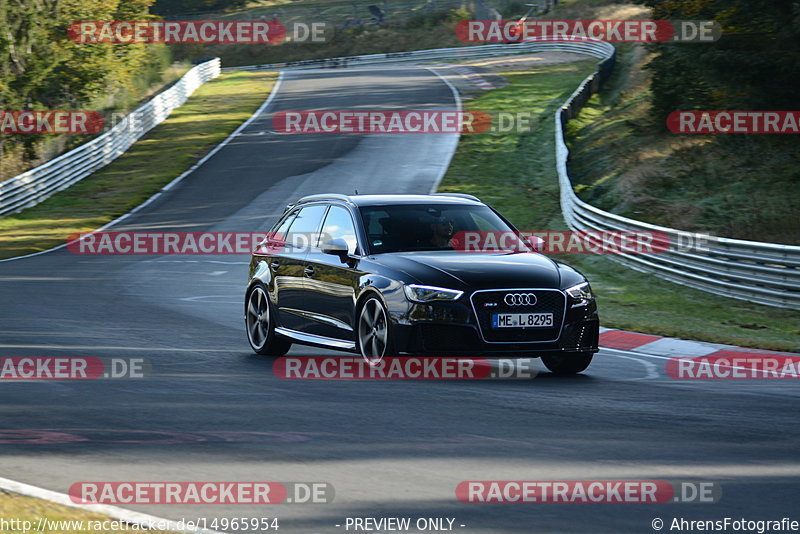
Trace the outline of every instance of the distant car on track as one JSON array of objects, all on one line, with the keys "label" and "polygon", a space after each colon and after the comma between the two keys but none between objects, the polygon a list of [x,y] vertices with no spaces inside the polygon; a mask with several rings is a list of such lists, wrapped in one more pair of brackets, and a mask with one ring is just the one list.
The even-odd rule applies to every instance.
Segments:
[{"label": "distant car on track", "polygon": [[578,271],[538,253],[520,237],[515,249],[466,252],[454,246],[454,236],[464,232],[495,232],[520,234],[503,216],[473,196],[450,194],[420,195],[352,195],[324,194],[305,197],[290,205],[252,255],[245,301],[245,321],[249,343],[257,354],[284,356],[293,343],[357,352],[371,364],[391,355],[424,355],[478,357],[541,357],[547,368],[556,374],[573,374],[585,370],[598,348],[599,323],[595,298],[586,279]]}]

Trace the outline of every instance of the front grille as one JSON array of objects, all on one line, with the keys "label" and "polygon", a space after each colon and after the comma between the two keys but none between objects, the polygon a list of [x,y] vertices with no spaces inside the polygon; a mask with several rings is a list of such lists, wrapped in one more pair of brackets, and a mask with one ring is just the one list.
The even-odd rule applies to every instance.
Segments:
[{"label": "front grille", "polygon": [[[506,289],[504,290],[478,291],[471,296],[473,309],[477,317],[481,333],[485,341],[497,343],[532,342],[541,342],[554,341],[558,339],[563,324],[566,304],[566,297],[561,291],[550,289]],[[553,327],[546,327],[492,328],[492,314],[499,313],[543,313],[553,313]],[[503,301],[507,293],[533,293],[536,297],[536,303],[532,305],[509,306]]]}]

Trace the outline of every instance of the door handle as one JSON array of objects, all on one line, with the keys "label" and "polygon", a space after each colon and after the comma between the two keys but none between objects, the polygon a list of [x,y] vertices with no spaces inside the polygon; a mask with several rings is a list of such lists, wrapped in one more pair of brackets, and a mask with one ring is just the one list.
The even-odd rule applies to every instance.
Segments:
[{"label": "door handle", "polygon": [[305,276],[310,277],[312,277],[314,274],[315,270],[313,266],[307,266],[304,270],[304,272]]},{"label": "door handle", "polygon": [[276,261],[273,261],[269,264],[272,269],[277,269],[280,265],[280,263]]}]

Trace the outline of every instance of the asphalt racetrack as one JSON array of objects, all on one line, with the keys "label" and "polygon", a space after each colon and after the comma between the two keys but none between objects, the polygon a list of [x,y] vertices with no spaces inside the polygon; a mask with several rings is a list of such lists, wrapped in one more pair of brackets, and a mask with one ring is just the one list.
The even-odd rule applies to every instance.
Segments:
[{"label": "asphalt racetrack", "polygon": [[[132,505],[128,508],[167,518],[278,517],[282,533],[344,533],[346,517],[454,517],[454,530],[466,533],[648,533],[654,519],[754,519],[800,518],[796,492],[800,481],[800,429],[797,424],[798,390],[791,381],[677,381],[665,376],[663,358],[604,349],[584,375],[563,379],[543,373],[530,380],[456,381],[285,381],[272,375],[273,358],[254,356],[246,342],[242,313],[248,256],[87,256],[62,250],[0,264],[0,353],[4,356],[59,356],[140,357],[151,361],[152,376],[136,380],[4,382],[0,385],[0,470],[5,477],[64,493],[76,481],[322,481],[336,488],[331,504],[229,505],[207,506]],[[162,231],[264,231],[289,201],[314,192],[428,193],[444,172],[457,140],[456,135],[280,135],[271,130],[271,116],[275,111],[305,109],[456,109],[452,88],[427,69],[413,67],[286,73],[272,103],[235,138],[186,179],[114,229]],[[722,487],[720,502],[707,504],[465,504],[456,499],[455,487],[464,480],[596,480],[710,481]],[[289,356],[340,354],[295,345]]]}]

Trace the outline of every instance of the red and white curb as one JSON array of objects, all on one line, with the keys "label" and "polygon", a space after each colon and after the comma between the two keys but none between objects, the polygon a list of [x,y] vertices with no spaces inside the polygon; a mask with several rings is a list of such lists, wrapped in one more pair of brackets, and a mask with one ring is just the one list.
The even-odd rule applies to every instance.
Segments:
[{"label": "red and white curb", "polygon": [[101,514],[116,520],[132,525],[137,525],[147,531],[149,525],[158,525],[167,527],[158,529],[189,534],[225,534],[216,531],[204,529],[182,529],[178,522],[109,505],[86,505],[74,503],[69,495],[41,488],[23,483],[0,477],[0,490],[54,503],[62,506],[79,509],[94,513]]},{"label": "red and white curb", "polygon": [[492,90],[497,88],[494,85],[487,81],[482,77],[470,68],[459,65],[449,64],[438,64],[435,66],[449,69],[459,74],[473,84],[483,90]]},{"label": "red and white curb", "polygon": [[780,352],[748,348],[729,345],[658,336],[605,328],[600,328],[600,347],[648,355],[660,356],[665,358],[726,357],[797,357],[799,353]]}]

